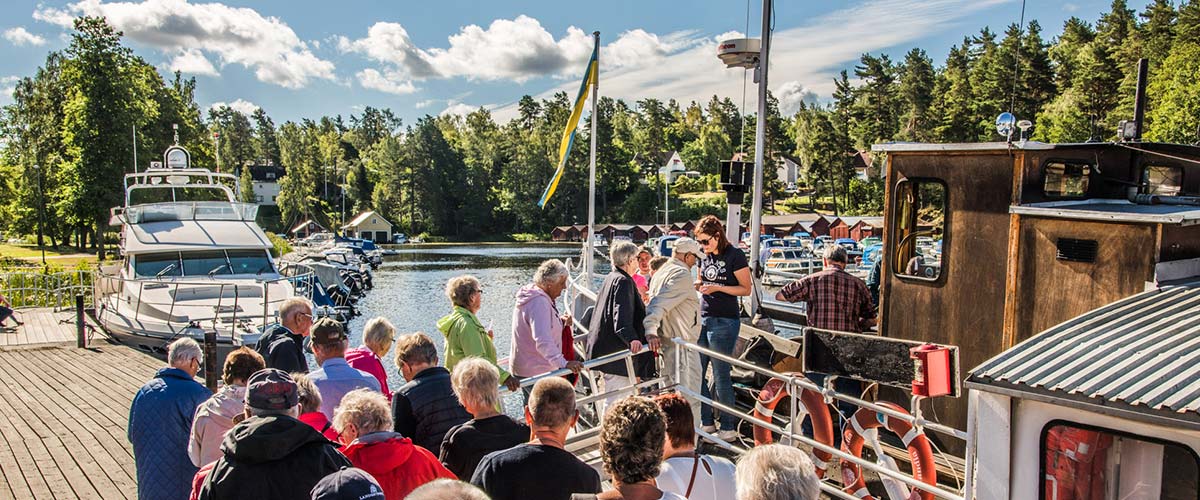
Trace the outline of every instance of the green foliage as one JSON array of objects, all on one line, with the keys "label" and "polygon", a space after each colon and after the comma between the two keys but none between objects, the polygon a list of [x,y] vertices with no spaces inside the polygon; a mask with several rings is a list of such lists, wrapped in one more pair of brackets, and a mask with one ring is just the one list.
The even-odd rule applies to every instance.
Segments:
[{"label": "green foliage", "polygon": [[1147,117],[1150,124],[1145,135],[1147,139],[1155,141],[1190,143],[1197,140],[1196,133],[1200,118],[1200,44],[1194,43],[1176,44],[1163,66],[1172,68],[1170,74],[1160,71],[1158,77],[1152,80],[1148,93],[1154,96],[1154,104]]},{"label": "green foliage", "polygon": [[276,234],[272,232],[265,233],[272,244],[272,256],[279,257],[291,253],[293,250],[289,242]]}]

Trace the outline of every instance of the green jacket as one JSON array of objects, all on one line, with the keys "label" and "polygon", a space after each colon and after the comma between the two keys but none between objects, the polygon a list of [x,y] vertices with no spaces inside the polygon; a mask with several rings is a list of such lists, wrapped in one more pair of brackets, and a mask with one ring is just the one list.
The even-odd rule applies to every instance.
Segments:
[{"label": "green jacket", "polygon": [[446,337],[446,355],[445,367],[452,372],[458,362],[468,357],[478,357],[486,360],[497,366],[500,374],[500,382],[504,382],[509,377],[509,373],[498,365],[495,346],[482,324],[474,314],[465,308],[455,306],[450,314],[438,320],[437,327]]}]

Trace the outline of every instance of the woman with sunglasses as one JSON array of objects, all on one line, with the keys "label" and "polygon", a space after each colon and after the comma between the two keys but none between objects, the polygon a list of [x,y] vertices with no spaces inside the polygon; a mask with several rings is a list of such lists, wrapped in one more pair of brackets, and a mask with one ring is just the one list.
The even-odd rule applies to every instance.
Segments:
[{"label": "woman with sunglasses", "polygon": [[[701,219],[695,230],[696,239],[705,253],[699,267],[699,278],[696,283],[697,290],[702,294],[701,314],[702,322],[698,345],[732,356],[740,328],[740,306],[738,297],[751,295],[751,275],[746,255],[738,248],[727,241],[723,224],[712,214]],[[706,377],[701,386],[701,394],[731,407],[735,406],[735,396],[730,376],[731,366],[727,363],[701,354],[700,373]],[[731,414],[722,414],[720,418],[720,430],[718,437],[723,440],[730,441],[737,439],[736,425],[737,419]],[[717,433],[712,407],[708,405],[701,405],[701,418],[704,432]],[[712,362],[712,381],[707,379],[708,366]]]},{"label": "woman with sunglasses", "polygon": [[446,287],[446,294],[453,306],[453,312],[438,320],[437,327],[446,337],[445,347],[446,369],[452,371],[458,362],[469,357],[478,357],[487,360],[499,369],[500,381],[511,391],[515,391],[519,386],[519,379],[506,371],[497,364],[497,355],[493,340],[493,332],[485,328],[476,315],[482,305],[483,288],[477,278],[468,274],[450,279]]}]

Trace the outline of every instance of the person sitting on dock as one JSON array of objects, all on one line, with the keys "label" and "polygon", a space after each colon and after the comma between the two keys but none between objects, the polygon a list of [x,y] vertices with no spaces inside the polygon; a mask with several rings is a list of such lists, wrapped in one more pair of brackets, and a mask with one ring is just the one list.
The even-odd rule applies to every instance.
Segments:
[{"label": "person sitting on dock", "polygon": [[139,500],[178,500],[188,497],[192,480],[198,469],[188,456],[189,437],[197,407],[213,393],[194,379],[203,364],[203,355],[199,344],[191,338],[181,338],[168,345],[167,354],[168,366],[157,371],[155,377],[142,386],[133,399],[128,419],[127,437],[132,445],[135,461]]},{"label": "person sitting on dock", "polygon": [[392,413],[395,432],[412,439],[414,443],[430,451],[437,457],[440,453],[440,447],[446,433],[452,428],[469,420],[471,416],[458,401],[452,390],[450,373],[445,367],[439,366],[436,348],[429,336],[419,332],[400,336],[397,340],[395,359],[396,364],[407,383],[397,390],[392,399]]},{"label": "person sitting on dock", "polygon": [[573,386],[563,378],[549,377],[538,381],[531,392],[525,411],[525,419],[532,429],[532,440],[528,443],[488,454],[480,461],[470,482],[487,492],[493,500],[568,500],[573,493],[598,493],[602,490],[599,474],[591,467],[565,449],[566,439],[578,418],[575,402],[575,392]]},{"label": "person sitting on dock", "polygon": [[437,329],[445,335],[445,369],[452,371],[459,361],[468,357],[479,357],[487,360],[498,368],[501,382],[512,392],[519,388],[519,380],[498,365],[492,330],[485,328],[476,316],[482,305],[483,289],[480,282],[473,276],[465,275],[452,278],[447,283],[445,292],[453,307],[452,312],[437,321]]},{"label": "person sitting on dock", "polygon": [[23,322],[19,321],[15,316],[15,312],[9,299],[0,292],[0,328],[8,328],[5,324],[6,320],[11,317],[16,325],[17,326],[22,326]]},{"label": "person sitting on dock", "polygon": [[313,323],[312,307],[308,300],[298,297],[286,299],[278,309],[280,322],[267,329],[257,343],[255,349],[265,359],[267,367],[290,373],[295,372],[307,373],[309,369],[303,350],[303,339],[308,335]]},{"label": "person sitting on dock", "polygon": [[367,472],[380,483],[388,500],[402,500],[413,490],[426,483],[441,478],[455,479],[455,475],[443,466],[434,455],[424,448],[414,445],[411,439],[391,431],[391,421],[387,400],[377,392],[359,388],[347,394],[336,410],[334,422],[344,444],[342,452],[355,466]]},{"label": "person sitting on dock", "polygon": [[320,408],[321,413],[332,419],[334,410],[340,403],[343,396],[354,389],[365,388],[380,392],[382,387],[379,382],[373,375],[349,366],[344,356],[349,344],[348,338],[341,323],[331,318],[320,318],[311,329],[311,343],[312,351],[320,368],[310,373],[309,378],[320,392],[322,402]]},{"label": "person sitting on dock", "polygon": [[568,358],[567,354],[574,354],[573,341],[567,340],[564,333],[571,320],[569,315],[560,315],[554,303],[566,288],[569,275],[567,267],[559,259],[550,259],[541,263],[534,274],[532,283],[524,286],[517,291],[512,321],[512,338],[510,354],[512,372],[521,378],[530,377],[567,368],[577,375],[583,368],[583,362]]},{"label": "person sitting on dock", "polygon": [[663,462],[656,480],[659,489],[672,492],[693,500],[715,500],[732,499],[735,495],[735,465],[723,457],[699,454],[695,448],[696,438],[693,406],[682,395],[669,393],[656,396],[653,400],[664,414],[666,425],[666,435],[662,455]]},{"label": "person sitting on dock", "polygon": [[392,397],[392,393],[388,385],[388,376],[381,360],[390,350],[394,342],[395,328],[385,317],[375,317],[367,322],[363,331],[363,346],[348,349],[345,354],[346,361],[352,367],[371,374],[379,381],[382,393],[390,401]]},{"label": "person sitting on dock", "polygon": [[[691,269],[703,259],[704,254],[698,242],[690,238],[681,238],[676,241],[672,257],[650,280],[650,293],[651,297],[643,324],[651,350],[661,351],[665,367],[679,367],[679,380],[669,381],[699,394],[702,378],[699,368],[699,354],[679,347],[671,339],[678,338],[694,343],[698,341],[700,330],[700,298],[694,287]],[[700,419],[700,407],[698,403],[694,407],[695,419]],[[675,370],[667,369],[668,377],[674,378]]]},{"label": "person sitting on dock", "polygon": [[304,373],[291,373],[292,377],[297,386],[298,394],[298,403],[300,407],[300,414],[298,419],[314,428],[328,439],[336,443],[340,443],[340,439],[336,430],[332,425],[332,421],[320,411],[322,403],[321,395],[315,384],[309,379],[309,375]]},{"label": "person sitting on dock", "polygon": [[781,444],[768,444],[753,448],[739,459],[736,469],[736,480],[737,500],[818,500],[820,493],[820,480],[816,475],[814,465],[807,452],[795,447]]},{"label": "person sitting on dock", "polygon": [[235,425],[234,418],[244,413],[245,384],[251,375],[265,368],[265,362],[259,354],[250,348],[243,346],[229,353],[226,358],[223,366],[222,379],[224,386],[198,407],[193,420],[188,447],[188,453],[193,465],[200,467],[215,461],[221,457],[220,445],[227,431]]},{"label": "person sitting on dock", "polygon": [[248,379],[245,402],[247,418],[228,432],[222,447],[223,456],[216,463],[201,489],[197,500],[290,500],[309,497],[314,487],[323,477],[353,464],[337,450],[337,446],[308,425],[298,420],[299,410],[297,386],[289,374],[269,367],[256,373]]},{"label": "person sitting on dock", "polygon": [[493,365],[479,358],[468,358],[455,367],[451,377],[452,387],[460,402],[474,418],[449,430],[443,440],[439,457],[442,463],[460,478],[470,478],[482,457],[491,452],[510,448],[529,440],[530,428],[499,412],[500,395],[498,390],[499,374]]}]

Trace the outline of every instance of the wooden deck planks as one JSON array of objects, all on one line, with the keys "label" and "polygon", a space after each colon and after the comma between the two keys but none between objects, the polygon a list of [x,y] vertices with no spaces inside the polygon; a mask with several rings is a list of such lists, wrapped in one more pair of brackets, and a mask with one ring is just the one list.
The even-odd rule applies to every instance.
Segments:
[{"label": "wooden deck planks", "polygon": [[57,324],[65,313],[54,314],[48,310],[26,326],[35,326],[21,341],[32,342],[62,338],[55,330],[69,331],[68,344],[43,344],[32,347],[0,347],[0,498],[132,498],[136,496],[136,474],[131,446],[126,439],[128,410],[136,391],[163,365],[161,361],[129,348],[100,341],[87,350],[74,348],[74,324]]},{"label": "wooden deck planks", "polygon": [[0,347],[61,343],[74,343],[76,336],[73,311],[66,311],[56,312],[51,308],[18,309],[17,317],[26,324],[12,329],[0,330]]}]

